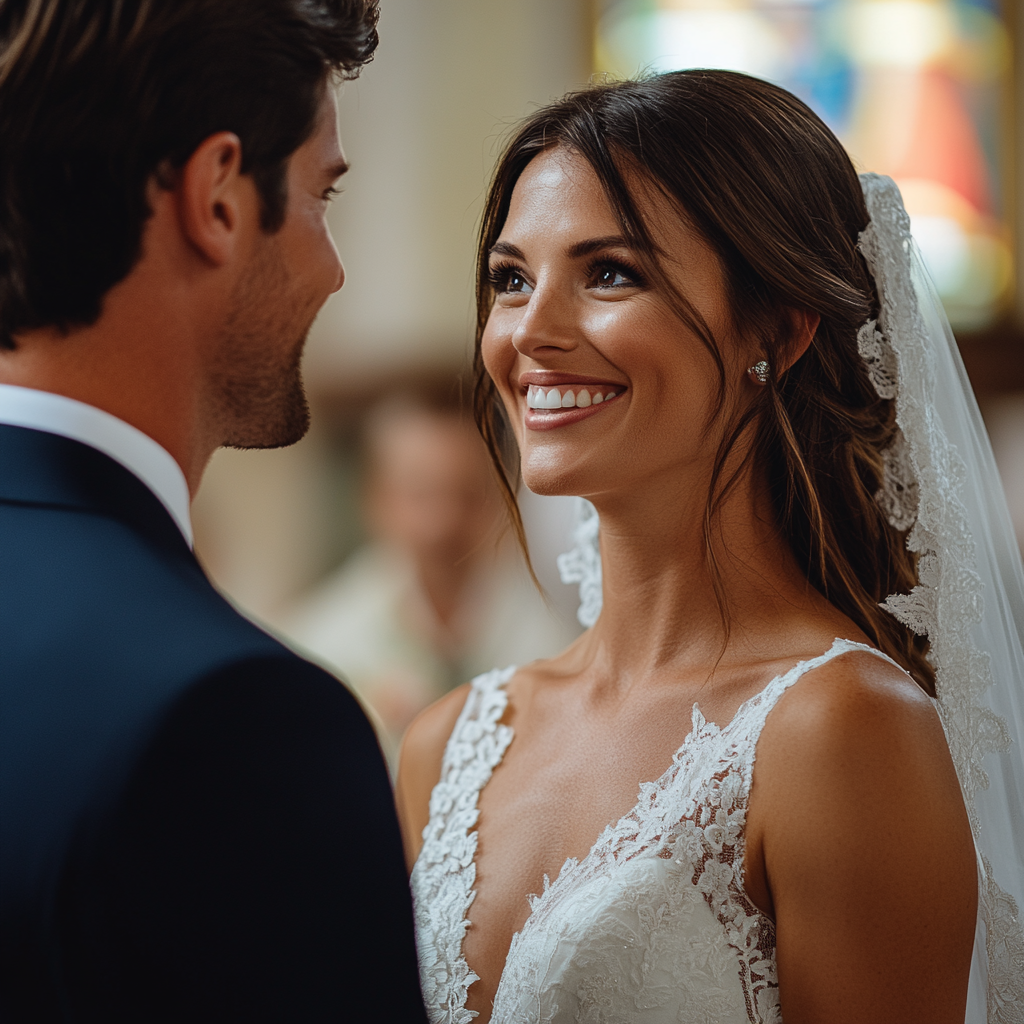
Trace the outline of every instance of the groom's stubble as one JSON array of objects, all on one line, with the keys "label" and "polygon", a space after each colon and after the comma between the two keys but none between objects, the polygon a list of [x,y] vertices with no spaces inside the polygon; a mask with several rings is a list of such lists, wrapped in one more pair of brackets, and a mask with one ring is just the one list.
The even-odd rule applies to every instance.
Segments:
[{"label": "groom's stubble", "polygon": [[319,299],[300,294],[296,289],[278,240],[272,233],[263,237],[248,271],[240,278],[215,346],[210,376],[212,405],[222,428],[222,446],[246,449],[260,449],[290,446],[305,436],[310,424],[310,414],[301,374],[301,361],[306,338],[319,309]]}]

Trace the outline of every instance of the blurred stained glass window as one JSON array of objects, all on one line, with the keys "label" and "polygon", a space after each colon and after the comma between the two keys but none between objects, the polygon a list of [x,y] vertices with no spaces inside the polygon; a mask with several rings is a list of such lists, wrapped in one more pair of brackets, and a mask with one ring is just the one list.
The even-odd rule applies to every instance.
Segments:
[{"label": "blurred stained glass window", "polygon": [[841,137],[858,168],[891,175],[901,187],[915,233],[955,328],[983,329],[1008,307],[1013,276],[1007,171],[1009,165],[1011,40],[997,0],[597,0],[595,70],[626,78],[640,72],[712,67],[742,71],[776,82],[804,99]]}]

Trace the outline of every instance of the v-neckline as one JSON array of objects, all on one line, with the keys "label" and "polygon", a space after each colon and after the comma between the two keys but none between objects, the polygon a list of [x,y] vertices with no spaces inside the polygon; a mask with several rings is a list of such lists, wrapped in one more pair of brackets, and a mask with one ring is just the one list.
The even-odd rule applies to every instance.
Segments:
[{"label": "v-neckline", "polygon": [[[882,653],[861,643],[837,637],[824,653],[813,658],[800,661],[784,672],[776,675],[760,690],[744,700],[724,727],[706,720],[699,708],[699,702],[694,702],[691,717],[691,728],[673,753],[671,762],[655,781],[640,783],[638,798],[629,810],[603,828],[588,851],[581,859],[566,858],[553,881],[544,876],[546,884],[540,893],[526,894],[531,910],[517,931],[513,933],[494,994],[492,1012],[505,979],[509,956],[518,938],[526,932],[540,907],[570,874],[576,874],[595,857],[607,836],[618,831],[627,820],[641,811],[645,793],[661,787],[669,774],[674,770],[695,735],[725,735],[755,701],[759,701],[775,686],[802,669],[801,676],[813,663],[829,661],[838,645],[846,645],[847,650],[862,649]],[[459,956],[478,982],[480,977],[465,958],[465,935],[472,923],[468,909],[476,899],[477,889],[471,886],[469,903],[464,918],[466,925],[459,947]],[[500,724],[508,709],[508,683],[514,675],[513,670],[500,685],[504,700],[495,724]],[[515,729],[507,724],[503,727],[509,731],[509,739],[499,759],[491,768],[492,774],[503,762],[515,737]],[[470,864],[475,876],[479,835],[479,826],[471,834],[477,838]],[[490,775],[476,792],[478,806],[479,797],[490,780]],[[468,1002],[469,984],[462,1005],[463,1010]]]}]

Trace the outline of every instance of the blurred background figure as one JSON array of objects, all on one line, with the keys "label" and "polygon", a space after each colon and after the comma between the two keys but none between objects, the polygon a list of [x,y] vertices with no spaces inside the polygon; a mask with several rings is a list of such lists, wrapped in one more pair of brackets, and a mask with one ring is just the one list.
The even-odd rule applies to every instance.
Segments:
[{"label": "blurred background figure", "polygon": [[393,760],[405,729],[418,712],[455,686],[488,669],[556,654],[579,633],[543,601],[503,528],[501,501],[486,452],[471,418],[457,407],[432,406],[421,399],[399,395],[371,409],[364,426],[366,469],[363,509],[369,540],[306,597],[282,624],[283,632],[316,660],[345,678],[373,713],[386,754]]}]

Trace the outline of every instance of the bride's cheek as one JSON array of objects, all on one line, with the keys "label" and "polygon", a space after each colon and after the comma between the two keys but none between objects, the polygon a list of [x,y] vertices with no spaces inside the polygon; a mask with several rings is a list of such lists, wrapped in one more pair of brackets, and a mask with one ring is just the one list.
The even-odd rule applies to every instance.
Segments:
[{"label": "bride's cheek", "polygon": [[494,382],[506,411],[511,415],[513,410],[514,398],[509,378],[514,366],[516,353],[509,336],[494,327],[493,321],[489,321],[485,328],[481,342],[481,355],[485,369]]}]

